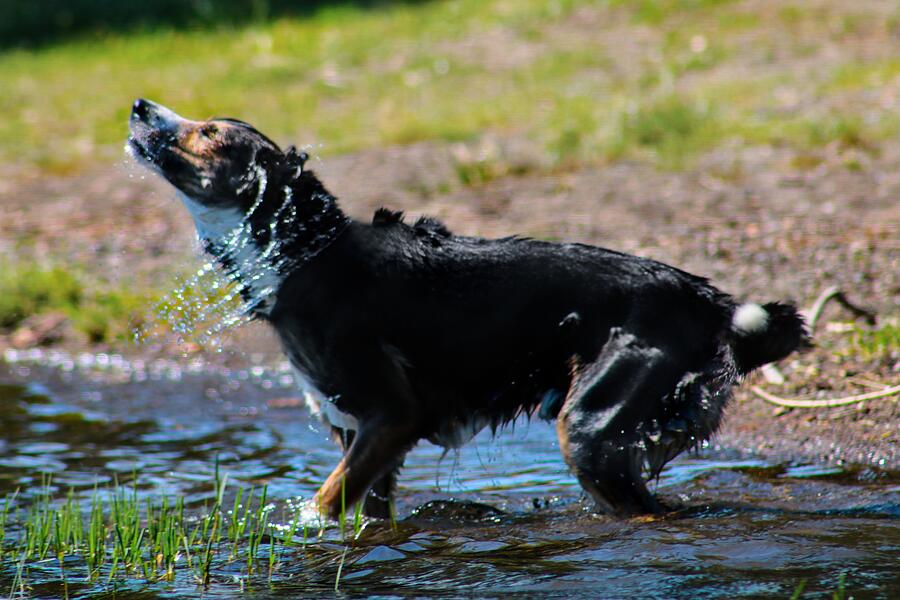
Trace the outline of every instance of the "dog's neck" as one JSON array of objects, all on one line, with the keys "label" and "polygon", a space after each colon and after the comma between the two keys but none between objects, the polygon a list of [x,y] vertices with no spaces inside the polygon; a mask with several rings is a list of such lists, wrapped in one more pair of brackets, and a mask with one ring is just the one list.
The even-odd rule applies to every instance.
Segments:
[{"label": "dog's neck", "polygon": [[205,247],[214,240],[220,240],[224,238],[230,233],[240,228],[246,215],[236,208],[221,208],[209,207],[196,201],[179,190],[178,196],[193,218],[198,237]]},{"label": "dog's neck", "polygon": [[312,172],[303,171],[285,182],[272,181],[261,184],[257,199],[246,213],[234,208],[212,208],[186,197],[181,198],[194,219],[200,241],[205,250],[215,258],[230,279],[237,285],[249,313],[256,317],[268,317],[276,302],[278,292],[287,277],[316,257],[336,240],[351,221],[339,208],[335,197],[330,194]]}]

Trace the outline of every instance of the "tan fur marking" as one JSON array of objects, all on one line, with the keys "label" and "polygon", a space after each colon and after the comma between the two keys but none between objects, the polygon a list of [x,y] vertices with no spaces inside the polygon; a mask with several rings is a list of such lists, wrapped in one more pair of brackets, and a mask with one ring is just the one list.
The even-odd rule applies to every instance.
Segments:
[{"label": "tan fur marking", "polygon": [[314,501],[318,506],[321,513],[333,518],[338,517],[343,509],[349,512],[356,503],[361,501],[372,485],[398,463],[416,438],[405,426],[399,423],[390,423],[379,426],[367,425],[358,432],[346,454],[317,492]]}]

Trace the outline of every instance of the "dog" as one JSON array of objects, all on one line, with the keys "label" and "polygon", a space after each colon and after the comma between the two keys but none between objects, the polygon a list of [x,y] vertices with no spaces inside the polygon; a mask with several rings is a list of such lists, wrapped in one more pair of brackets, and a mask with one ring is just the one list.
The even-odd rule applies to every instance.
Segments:
[{"label": "dog", "polygon": [[238,287],[250,316],[270,323],[305,390],[308,407],[328,426],[345,455],[313,498],[321,513],[332,517],[361,501],[367,516],[388,517],[397,475],[407,452],[422,439],[449,448],[459,448],[486,426],[494,431],[524,414],[555,420],[563,458],[599,509],[621,516],[663,511],[664,507],[645,485],[674,457],[708,439],[717,430],[734,386],[749,372],[810,344],[805,322],[794,306],[784,303],[740,303],[704,279],[659,262],[585,244],[548,242],[522,237],[487,239],[456,235],[436,219],[422,218],[410,226],[399,212],[379,208],[369,224],[349,218],[306,163],[308,156],[292,147],[284,150],[249,124],[234,119],[188,120],[160,105],[140,98],[132,105],[128,150],[171,183],[193,218],[201,243]]}]

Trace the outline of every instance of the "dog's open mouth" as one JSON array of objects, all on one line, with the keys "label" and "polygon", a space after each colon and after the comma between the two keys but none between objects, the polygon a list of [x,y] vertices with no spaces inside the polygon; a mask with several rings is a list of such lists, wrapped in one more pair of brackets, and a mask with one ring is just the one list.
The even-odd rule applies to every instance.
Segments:
[{"label": "dog's open mouth", "polygon": [[136,135],[132,134],[128,139],[126,149],[130,155],[137,159],[150,164],[154,164],[154,155],[146,145],[140,141]]},{"label": "dog's open mouth", "polygon": [[133,112],[129,124],[130,133],[125,147],[126,153],[144,165],[156,170],[160,170],[160,154],[166,144],[162,132],[141,120]]}]

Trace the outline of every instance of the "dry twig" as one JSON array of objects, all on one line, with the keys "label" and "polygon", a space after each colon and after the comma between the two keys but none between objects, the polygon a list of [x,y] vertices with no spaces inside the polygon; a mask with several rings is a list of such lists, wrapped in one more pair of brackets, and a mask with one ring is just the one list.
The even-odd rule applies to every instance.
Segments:
[{"label": "dry twig", "polygon": [[751,386],[751,391],[766,401],[776,405],[792,408],[822,408],[842,406],[885,397],[900,394],[900,384],[877,391],[851,396],[838,398],[815,400],[787,399],[774,395],[757,386]]},{"label": "dry twig", "polygon": [[[900,393],[900,386],[890,387],[865,394],[832,399],[814,400],[789,399],[776,396],[757,386],[750,388],[756,395],[773,404],[784,407],[797,408],[822,408],[848,405],[868,400],[891,396]],[[809,310],[805,312],[809,333],[812,334],[826,304],[831,300],[835,301],[858,317],[864,317],[869,325],[874,325],[876,321],[876,312],[861,307],[850,302],[842,290],[836,286],[831,286],[822,292]],[[784,377],[774,364],[764,365],[764,374],[769,383],[784,384]]]},{"label": "dry twig", "polygon": [[822,292],[813,305],[806,313],[807,317],[807,324],[810,334],[812,334],[824,308],[829,301],[834,300],[851,312],[857,317],[864,317],[869,325],[874,325],[876,321],[876,316],[875,312],[852,303],[847,298],[843,291],[838,286],[831,286]]}]

